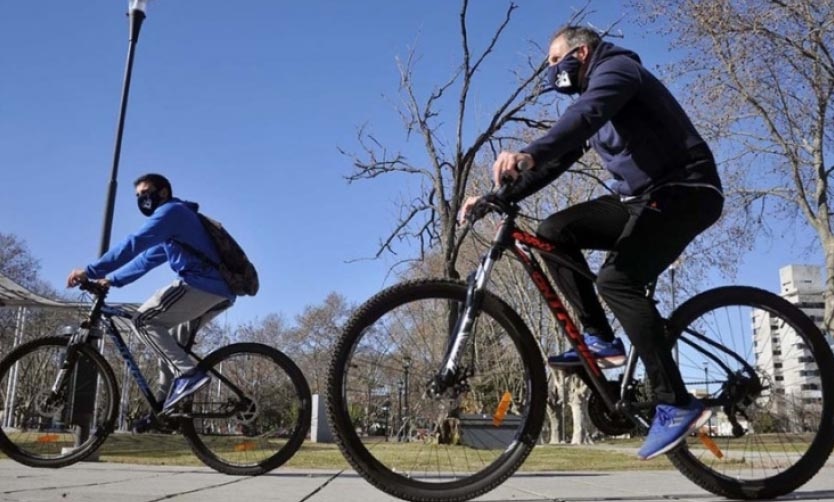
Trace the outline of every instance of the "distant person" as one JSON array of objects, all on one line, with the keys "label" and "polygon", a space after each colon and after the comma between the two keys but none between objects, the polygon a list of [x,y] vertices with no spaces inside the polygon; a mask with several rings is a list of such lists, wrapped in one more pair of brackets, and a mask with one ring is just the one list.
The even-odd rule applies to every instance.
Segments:
[{"label": "distant person", "polygon": [[[649,434],[637,455],[645,460],[669,451],[709,418],[711,411],[688,392],[664,335],[664,325],[652,299],[646,296],[646,288],[673,262],[696,236],[717,221],[723,209],[722,187],[712,153],[678,102],[664,85],[642,65],[636,53],[603,41],[594,30],[570,25],[556,32],[549,47],[548,82],[556,92],[578,96],[547,133],[517,152],[501,151],[493,167],[494,182],[499,185],[505,177],[521,179],[509,188],[507,198],[517,201],[552,182],[580,157],[588,140],[613,178],[612,194],[581,203],[552,214],[538,226],[537,234],[555,243],[583,268],[589,268],[581,250],[589,249],[610,251],[596,278],[597,289],[625,330],[645,366],[659,403]],[[615,337],[590,280],[568,268],[549,261],[547,265],[560,288],[576,311],[583,327],[586,344],[602,368],[622,365],[626,359],[623,343]],[[576,350],[547,358],[550,365],[560,368],[581,366]],[[463,218],[479,198],[470,196],[461,211]],[[520,173],[521,166],[532,170]]]},{"label": "distant person", "polygon": [[[173,283],[159,290],[139,308],[133,322],[144,342],[160,356],[160,366],[158,401],[163,402],[163,412],[170,412],[177,403],[209,383],[210,377],[196,366],[185,350],[193,344],[196,332],[213,318],[233,304],[236,297],[213,264],[219,263],[219,255],[215,245],[200,219],[197,204],[174,198],[170,181],[160,174],[147,174],[138,178],[134,184],[139,209],[148,219],[140,229],[112,248],[100,258],[85,268],[72,270],[67,280],[68,287],[74,287],[88,279],[95,280],[103,286],[125,286],[166,261],[179,277]],[[151,413],[134,426],[139,432],[156,425]]]}]

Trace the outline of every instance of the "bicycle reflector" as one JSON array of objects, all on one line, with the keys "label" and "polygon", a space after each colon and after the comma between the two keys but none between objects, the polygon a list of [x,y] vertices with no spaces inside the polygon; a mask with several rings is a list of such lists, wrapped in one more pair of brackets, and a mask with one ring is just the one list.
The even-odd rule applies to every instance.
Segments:
[{"label": "bicycle reflector", "polygon": [[493,425],[498,428],[503,422],[505,418],[511,402],[512,397],[510,391],[505,391],[501,399],[498,404],[495,412],[493,416]]},{"label": "bicycle reflector", "polygon": [[251,441],[245,441],[235,445],[233,450],[236,452],[241,452],[255,450],[257,445]]},{"label": "bicycle reflector", "polygon": [[711,453],[712,453],[719,459],[723,458],[723,454],[720,448],[711,438],[705,431],[702,430],[698,432],[698,436],[700,440]]}]

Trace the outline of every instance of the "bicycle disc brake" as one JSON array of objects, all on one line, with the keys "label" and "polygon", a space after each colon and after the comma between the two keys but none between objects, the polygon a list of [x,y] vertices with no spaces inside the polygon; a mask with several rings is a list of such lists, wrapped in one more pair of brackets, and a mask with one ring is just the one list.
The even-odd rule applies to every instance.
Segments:
[{"label": "bicycle disc brake", "polygon": [[234,416],[234,420],[238,423],[246,425],[249,425],[255,421],[259,414],[259,407],[256,401],[246,398],[239,403],[237,411]]},{"label": "bicycle disc brake", "polygon": [[434,399],[446,398],[455,399],[470,390],[468,382],[468,378],[474,375],[474,370],[468,367],[466,368],[458,368],[451,378],[444,378],[438,374],[428,383],[426,390],[426,395]]},{"label": "bicycle disc brake", "polygon": [[38,393],[35,399],[37,412],[41,417],[57,419],[61,414],[64,408],[65,402],[61,396],[56,395],[49,389],[44,389]]}]

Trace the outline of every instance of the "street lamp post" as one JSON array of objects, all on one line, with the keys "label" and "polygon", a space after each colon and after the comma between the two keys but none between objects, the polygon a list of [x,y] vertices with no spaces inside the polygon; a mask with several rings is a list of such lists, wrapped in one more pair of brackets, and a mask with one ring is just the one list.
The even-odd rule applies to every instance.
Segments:
[{"label": "street lamp post", "polygon": [[409,372],[411,365],[411,357],[406,355],[403,359],[403,369],[404,373],[403,378],[403,414],[404,412],[403,421],[403,429],[404,439],[406,442],[410,441],[409,426],[410,419],[409,400]]},{"label": "street lamp post", "polygon": [[[705,386],[706,397],[708,400],[710,396],[709,387],[708,367],[708,363],[704,362]],[[708,429],[708,434],[711,435],[712,431],[711,422],[712,416],[710,415],[707,425]]]},{"label": "street lamp post", "polygon": [[101,256],[107,252],[110,246],[111,233],[115,202],[120,154],[127,106],[136,44],[137,44],[142,24],[145,18],[145,11],[147,4],[147,0],[129,0],[129,43],[118,118],[113,160],[108,188],[103,226],[99,252]]},{"label": "street lamp post", "polygon": [[[113,161],[107,195],[104,218],[99,251],[99,257],[109,250],[117,186],[118,170],[123,132],[135,50],[142,24],[145,18],[145,12],[148,0],[129,0],[129,41],[126,65],[123,82],[121,100],[118,118]],[[82,391],[77,386],[74,392],[72,415],[75,426],[75,436],[76,446],[84,442],[89,436],[94,417],[95,405],[96,385],[82,386],[87,391]],[[76,381],[85,382],[93,381],[96,377],[95,369],[89,361],[80,360],[76,368]]]},{"label": "street lamp post", "polygon": [[401,441],[402,438],[401,433],[404,422],[403,421],[403,395],[404,383],[402,379],[397,381],[398,397],[398,403],[397,436],[397,440]]},{"label": "street lamp post", "polygon": [[[675,283],[676,275],[677,261],[672,263],[669,268],[670,276],[671,302],[671,309],[674,313],[676,306],[676,290]],[[676,364],[680,365],[679,349],[679,345],[676,340],[674,348],[674,359]]]}]

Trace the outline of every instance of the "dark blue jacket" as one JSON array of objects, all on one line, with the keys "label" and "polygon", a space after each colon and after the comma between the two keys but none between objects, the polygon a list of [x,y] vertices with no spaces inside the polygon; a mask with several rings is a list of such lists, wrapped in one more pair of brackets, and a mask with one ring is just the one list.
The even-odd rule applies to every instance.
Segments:
[{"label": "dark blue jacket", "polygon": [[[643,66],[635,53],[603,41],[592,54],[581,93],[546,134],[521,150],[532,155],[538,167],[551,161],[571,157],[584,146],[588,140],[614,178],[613,190],[622,195],[639,195],[648,188],[677,174],[695,182],[704,182],[720,188],[720,182],[713,166],[705,172],[682,173],[687,166],[707,158],[712,161],[712,154],[682,108],[666,87]],[[570,163],[561,162],[564,171]]]},{"label": "dark blue jacket", "polygon": [[178,244],[182,242],[201,252],[216,263],[220,261],[218,254],[212,241],[197,215],[198,204],[174,198],[158,207],[139,230],[126,238],[85,269],[91,280],[105,277],[115,286],[122,286],[131,283],[155,267],[167,261],[171,267],[185,283],[198,289],[233,300],[237,297],[232,293],[217,269]]}]

